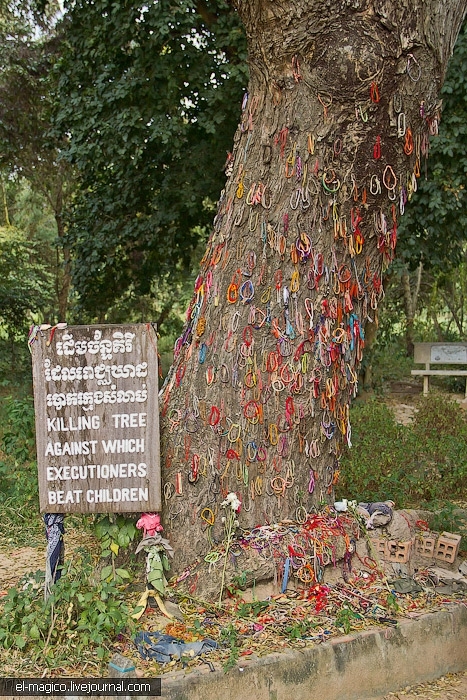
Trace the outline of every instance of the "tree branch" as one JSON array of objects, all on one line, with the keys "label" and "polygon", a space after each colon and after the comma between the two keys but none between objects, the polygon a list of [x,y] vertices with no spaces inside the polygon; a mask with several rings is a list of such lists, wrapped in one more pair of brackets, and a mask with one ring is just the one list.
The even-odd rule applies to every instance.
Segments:
[{"label": "tree branch", "polygon": [[448,308],[451,313],[453,319],[460,334],[462,334],[462,326],[459,319],[457,312],[454,308],[451,299],[453,298],[441,291],[441,296]]},{"label": "tree branch", "polygon": [[413,321],[414,315],[414,311],[413,301],[410,284],[410,278],[408,270],[405,268],[402,273],[402,277],[401,278],[404,296],[404,304],[407,321],[408,323]]},{"label": "tree branch", "polygon": [[199,0],[196,4],[196,11],[210,29],[218,20],[218,16],[214,13],[209,10],[205,1],[203,0]]},{"label": "tree branch", "polygon": [[[209,9],[205,0],[198,0],[196,4],[196,10],[208,29],[215,31],[215,26],[219,19],[219,15],[209,10]],[[236,46],[222,46],[222,50],[230,61],[233,62],[238,61],[238,52]]]},{"label": "tree branch", "polygon": [[420,291],[422,275],[423,265],[422,261],[420,261],[419,266],[417,270],[417,275],[416,282],[412,297],[412,306],[414,315],[415,315],[418,303],[418,299]]}]

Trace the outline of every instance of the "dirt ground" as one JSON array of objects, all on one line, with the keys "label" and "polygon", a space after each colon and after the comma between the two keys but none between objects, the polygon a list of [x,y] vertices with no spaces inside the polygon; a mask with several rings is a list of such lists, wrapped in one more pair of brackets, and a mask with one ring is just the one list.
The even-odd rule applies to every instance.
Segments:
[{"label": "dirt ground", "polygon": [[[421,383],[416,380],[410,379],[392,383],[390,392],[385,400],[389,407],[393,410],[396,420],[401,423],[406,425],[411,423],[416,412],[418,399],[422,396],[422,388]],[[467,410],[467,400],[463,394],[458,394],[450,393],[449,398],[455,401],[459,404],[459,408],[464,411]]]},{"label": "dirt ground", "polygon": [[18,584],[18,582],[25,574],[39,570],[44,570],[45,564],[45,546],[43,550],[30,547],[18,548],[9,552],[4,551],[0,551],[0,595],[6,593],[7,589]]},{"label": "dirt ground", "polygon": [[467,670],[466,672],[455,674],[448,674],[434,681],[428,683],[424,683],[396,692],[374,698],[371,700],[432,700],[436,699],[441,700],[467,700]]},{"label": "dirt ground", "polygon": [[[46,548],[45,534],[43,544],[37,547],[30,546],[10,548],[7,544],[0,542],[0,596],[5,595],[10,587],[17,586],[21,579],[27,574],[33,574],[39,571],[45,572]],[[65,556],[68,561],[78,549],[84,548],[91,551],[95,544],[91,534],[86,534],[72,527],[65,531]]]}]

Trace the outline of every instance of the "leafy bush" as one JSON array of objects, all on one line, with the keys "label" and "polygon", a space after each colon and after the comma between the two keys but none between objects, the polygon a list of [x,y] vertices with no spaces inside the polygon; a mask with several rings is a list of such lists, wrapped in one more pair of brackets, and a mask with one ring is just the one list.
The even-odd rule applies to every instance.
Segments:
[{"label": "leafy bush", "polygon": [[414,419],[412,430],[419,463],[422,467],[428,479],[432,478],[432,483],[427,485],[427,491],[431,500],[439,498],[457,498],[465,494],[467,486],[467,423],[463,413],[458,404],[442,394],[432,393],[428,396],[422,398],[419,404],[419,409]]},{"label": "leafy bush", "polygon": [[439,532],[447,531],[461,534],[465,537],[467,534],[467,518],[464,511],[451,502],[446,502],[435,500],[422,505],[428,510],[432,511],[428,519],[428,524],[431,530]]},{"label": "leafy bush", "polygon": [[21,399],[9,396],[4,399],[3,411],[4,415],[4,426],[1,445],[5,454],[11,457],[18,462],[30,461],[34,459],[35,440],[34,421],[34,409],[32,397],[28,397]]},{"label": "leafy bush", "polygon": [[134,518],[120,514],[103,515],[101,514],[96,516],[93,529],[94,533],[100,544],[101,549],[100,556],[102,560],[111,558],[111,563],[105,566],[101,570],[101,579],[118,584],[122,583],[130,578],[130,574],[122,565],[117,566],[117,557],[120,561],[120,565],[126,557],[122,556],[126,550],[128,550],[138,531],[135,524]]},{"label": "leafy bush", "polygon": [[[1,413],[3,433],[0,442],[0,504],[2,511],[2,518],[0,522],[0,536],[3,540],[15,545],[33,544],[39,538],[43,538],[43,527],[39,516],[38,495],[37,465],[34,459],[34,411],[32,398],[14,398],[10,396],[2,400]],[[31,513],[37,514],[37,518],[31,517]]]},{"label": "leafy bush", "polygon": [[387,345],[381,344],[379,335],[377,336],[378,340],[364,357],[362,364],[362,369],[365,373],[369,364],[371,367],[371,379],[370,386],[365,388],[371,389],[379,394],[384,394],[391,382],[401,381],[410,376],[410,371],[413,367],[413,357],[407,357],[407,353],[405,348],[401,342],[394,342],[394,333],[391,344]]},{"label": "leafy bush", "polygon": [[373,500],[400,499],[401,477],[407,467],[407,427],[397,424],[391,411],[382,401],[373,398],[369,401],[356,404],[351,411],[352,439],[353,448],[345,451],[341,466],[341,478],[338,488],[339,495],[361,501]]},{"label": "leafy bush", "polygon": [[124,592],[113,582],[95,579],[95,566],[88,560],[66,565],[60,580],[53,586],[51,596],[45,602],[39,574],[34,581],[27,582],[22,589],[12,587],[3,601],[0,616],[0,645],[7,649],[18,649],[35,657],[42,656],[54,666],[72,656],[76,657],[82,652],[92,651],[99,659],[104,659],[112,642],[129,624],[130,612],[124,600]]},{"label": "leafy bush", "polygon": [[100,555],[104,558],[113,554],[117,556],[120,548],[127,548],[134,539],[138,531],[133,518],[120,515],[97,515],[94,527],[94,531],[97,538],[100,542],[102,550]]}]

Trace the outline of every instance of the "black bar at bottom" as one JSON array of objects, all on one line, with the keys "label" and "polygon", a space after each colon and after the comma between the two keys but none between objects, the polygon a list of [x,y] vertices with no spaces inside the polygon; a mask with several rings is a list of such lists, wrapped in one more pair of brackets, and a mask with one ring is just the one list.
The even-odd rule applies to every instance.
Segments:
[{"label": "black bar at bottom", "polygon": [[148,678],[144,679],[132,678],[58,678],[54,679],[34,678],[0,678],[0,696],[35,696],[39,697],[56,696],[156,696],[161,696],[161,678]]}]

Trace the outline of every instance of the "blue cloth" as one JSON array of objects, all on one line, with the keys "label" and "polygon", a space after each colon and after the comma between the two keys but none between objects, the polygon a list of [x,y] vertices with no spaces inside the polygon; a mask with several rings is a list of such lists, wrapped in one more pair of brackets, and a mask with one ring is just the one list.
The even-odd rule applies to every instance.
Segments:
[{"label": "blue cloth", "polygon": [[[376,527],[385,527],[390,523],[393,517],[393,508],[386,502],[375,502],[373,503],[359,503],[358,506],[361,510],[366,512],[369,516],[365,524],[368,529],[373,529]],[[361,514],[365,517],[364,513]]]},{"label": "blue cloth", "polygon": [[372,503],[359,503],[358,505],[366,510],[371,516],[375,511],[379,511],[381,514],[390,516],[392,518],[393,514],[393,510],[387,503],[381,502],[376,502]]},{"label": "blue cloth", "polygon": [[136,636],[134,641],[142,658],[146,660],[150,659],[154,659],[159,663],[168,663],[173,659],[180,660],[182,656],[189,657],[195,656],[218,648],[217,641],[207,638],[201,641],[188,643],[161,632],[153,631],[155,632],[139,632]]},{"label": "blue cloth", "polygon": [[49,585],[59,580],[61,575],[61,568],[64,558],[64,544],[63,537],[65,529],[64,526],[64,514],[55,514],[44,514],[43,518],[45,526],[45,531],[47,542],[47,559],[46,566],[51,580],[46,581]]},{"label": "blue cloth", "polygon": [[285,561],[283,579],[281,589],[281,593],[285,593],[287,589],[288,582],[290,570],[290,559],[288,556]]}]

